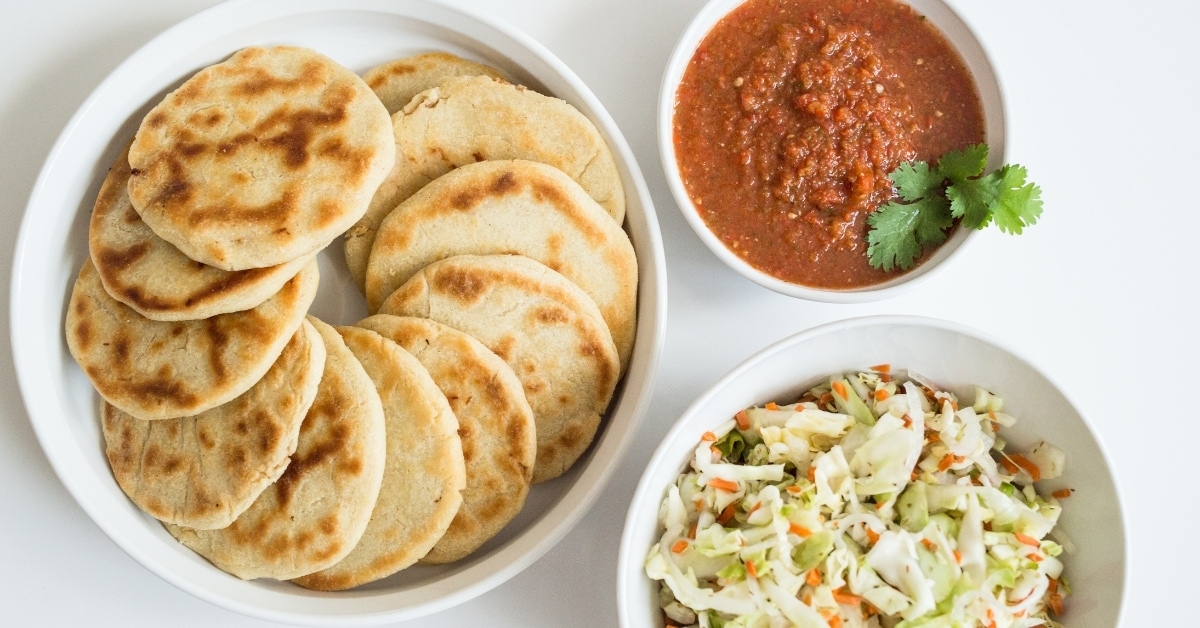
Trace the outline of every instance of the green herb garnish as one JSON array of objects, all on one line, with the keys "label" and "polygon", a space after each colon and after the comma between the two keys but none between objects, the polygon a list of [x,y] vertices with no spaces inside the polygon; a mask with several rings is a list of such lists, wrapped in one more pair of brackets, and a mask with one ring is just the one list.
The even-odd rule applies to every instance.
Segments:
[{"label": "green herb garnish", "polygon": [[976,144],[964,150],[946,153],[932,169],[926,162],[903,163],[889,175],[902,202],[890,202],[869,215],[868,254],[870,265],[885,271],[911,268],[926,246],[935,246],[947,239],[946,231],[957,217],[966,228],[982,229],[993,221],[1002,232],[1020,234],[1025,227],[1035,224],[1042,211],[1040,187],[1026,181],[1026,168],[1011,163],[983,177],[988,150],[987,144]]}]

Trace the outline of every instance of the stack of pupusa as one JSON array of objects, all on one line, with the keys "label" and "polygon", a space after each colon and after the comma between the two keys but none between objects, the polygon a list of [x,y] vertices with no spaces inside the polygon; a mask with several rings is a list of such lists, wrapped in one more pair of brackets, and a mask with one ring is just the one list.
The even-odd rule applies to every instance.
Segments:
[{"label": "stack of pupusa", "polygon": [[[474,336],[513,368],[534,414],[538,440],[533,483],[554,479],[569,469],[590,445],[632,350],[636,320],[637,263],[632,245],[622,228],[625,195],[614,157],[594,124],[568,103],[504,81],[496,72],[425,72],[425,83],[413,79],[424,68],[454,66],[452,61],[419,57],[374,69],[365,76],[391,110],[397,157],[393,171],[379,188],[364,218],[347,234],[345,258],[372,312],[429,318]],[[388,78],[403,76],[406,89],[391,89]]]},{"label": "stack of pupusa", "polygon": [[[359,218],[395,159],[388,111],[357,75],[314,51],[292,47],[247,48],[193,76],[149,112],[129,147],[109,172],[96,203],[89,231],[89,257],[74,287],[65,324],[69,348],[104,400],[102,426],[115,478],[134,502],[215,563],[240,576],[298,577],[335,565],[359,543],[378,499],[386,467],[385,408],[370,376],[336,330],[306,314],[318,289],[316,254]],[[452,414],[439,417],[449,447],[458,446]]]}]

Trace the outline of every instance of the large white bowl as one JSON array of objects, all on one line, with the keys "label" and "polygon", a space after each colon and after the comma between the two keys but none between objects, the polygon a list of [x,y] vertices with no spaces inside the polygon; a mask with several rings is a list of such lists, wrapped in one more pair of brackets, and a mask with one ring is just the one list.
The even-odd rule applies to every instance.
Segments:
[{"label": "large white bowl", "polygon": [[[90,96],[64,130],[44,166],[30,199],[15,252],[11,299],[12,342],[21,391],[37,437],[62,482],[98,526],[132,557],[173,585],[222,607],[277,622],[317,625],[367,625],[409,619],[463,602],[514,576],[562,539],[599,495],[647,408],[662,346],[666,303],[663,248],[650,196],[634,158],[611,118],[584,84],[543,46],[504,24],[432,3],[410,0],[236,0],[200,13],[163,33],[126,60]],[[639,308],[636,341],[629,369],[594,445],[566,476],[534,488],[522,514],[497,538],[463,561],[445,566],[415,566],[381,582],[340,594],[318,593],[278,581],[241,581],[220,571],[170,537],[158,523],[134,507],[115,483],[106,461],[98,421],[98,397],[64,345],[63,319],[71,286],[87,254],[86,232],[91,208],[104,175],[151,106],[196,71],[249,44],[293,44],[313,47],[358,72],[395,58],[429,50],[445,50],[498,66],[522,83],[567,100],[595,122],[615,153],[627,195],[626,226],[639,259]],[[362,297],[352,287],[338,241],[319,257],[323,282],[312,312],[332,323],[351,323],[366,314]]]},{"label": "large white bowl", "polygon": [[[709,0],[693,19],[680,38],[667,64],[660,88],[657,119],[659,153],[668,185],[683,215],[702,242],[724,263],[746,278],[779,293],[807,300],[836,303],[860,303],[895,297],[931,278],[934,273],[959,255],[976,230],[959,228],[930,258],[916,268],[881,284],[845,290],[815,288],[786,282],[753,267],[729,249],[708,227],[693,203],[682,181],[675,152],[673,122],[677,91],[685,71],[697,47],[717,23],[747,0]],[[1005,162],[1005,139],[1006,117],[999,77],[983,46],[967,24],[943,0],[900,0],[906,2],[938,28],[961,55],[974,77],[981,101],[985,120],[985,141],[989,147],[988,171],[998,168]]]},{"label": "large white bowl", "polygon": [[1077,551],[1062,556],[1073,593],[1067,600],[1063,625],[1097,627],[1117,626],[1124,592],[1127,562],[1125,532],[1117,489],[1104,451],[1082,415],[1063,392],[1032,364],[978,331],[954,323],[921,317],[884,316],[853,319],[821,326],[780,341],[742,362],[689,407],[655,452],[637,488],[627,516],[618,563],[618,603],[622,627],[663,627],[656,586],[645,574],[644,564],[649,548],[662,534],[656,517],[667,488],[685,468],[702,434],[748,406],[792,399],[833,372],[859,370],[874,364],[889,363],[896,369],[913,369],[965,399],[973,399],[976,384],[994,391],[1004,399],[1005,407],[1019,422],[1001,432],[1016,449],[1026,449],[1044,438],[1066,451],[1066,473],[1058,480],[1041,482],[1048,491],[1067,486],[1076,490],[1065,502],[1059,528],[1073,541]]}]

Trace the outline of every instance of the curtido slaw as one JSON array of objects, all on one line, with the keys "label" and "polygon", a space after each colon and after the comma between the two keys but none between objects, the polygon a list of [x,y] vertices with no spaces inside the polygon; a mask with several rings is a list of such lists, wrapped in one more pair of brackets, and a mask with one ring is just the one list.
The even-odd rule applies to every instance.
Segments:
[{"label": "curtido slaw", "polygon": [[961,406],[953,394],[939,390],[916,373],[893,377],[887,364],[851,376],[835,375],[790,405],[769,404],[744,410],[702,437],[689,469],[669,488],[658,517],[665,530],[648,555],[645,567],[650,578],[662,581],[660,599],[668,625],[707,628],[987,628],[1055,626],[1068,590],[1059,556],[1069,542],[1056,532],[1057,542],[1048,538],[1061,512],[1059,500],[1071,493],[1067,488],[1044,497],[1033,490],[1034,481],[1059,477],[1065,462],[1063,451],[1043,441],[1023,455],[1007,451],[998,429],[1015,423],[998,396],[978,387],[973,405]]}]

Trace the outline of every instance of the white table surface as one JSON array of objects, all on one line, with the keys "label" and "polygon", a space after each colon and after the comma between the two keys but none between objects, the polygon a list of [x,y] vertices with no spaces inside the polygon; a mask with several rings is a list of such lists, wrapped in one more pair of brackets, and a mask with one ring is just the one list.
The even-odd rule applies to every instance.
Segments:
[{"label": "white table surface", "polygon": [[[985,42],[1002,78],[1009,107],[1009,158],[1026,166],[1045,192],[1043,221],[1020,238],[985,231],[955,264],[910,294],[882,303],[832,306],[792,300],[758,287],[721,265],[696,238],[677,210],[664,182],[655,142],[655,110],[661,70],[675,41],[702,0],[451,0],[454,5],[499,17],[544,43],[588,84],[619,125],[640,163],[658,211],[667,257],[669,294],[668,334],[653,400],[633,445],[592,511],[558,546],[509,582],[459,607],[400,626],[615,626],[615,564],[623,518],[641,470],[670,424],[704,388],[749,354],[786,335],[836,319],[879,313],[921,314],[965,323],[1003,339],[1058,381],[1089,416],[1115,467],[1127,520],[1131,561],[1123,618],[1125,626],[1174,626],[1194,599],[1194,564],[1200,559],[1194,483],[1200,428],[1194,403],[1200,348],[1200,280],[1195,269],[1197,102],[1200,80],[1193,53],[1200,4],[1159,0],[1136,3],[1074,0],[950,0]],[[35,438],[18,393],[11,360],[0,361],[0,422],[0,626],[262,626],[270,624],[233,614],[174,589],[125,555],[95,526],[60,484]],[[6,314],[15,234],[37,174],[58,133],[92,89],[129,54],[162,30],[211,4],[214,0],[52,0],[41,2],[2,1],[0,17],[0,297]],[[11,354],[7,315],[0,343]]]}]

